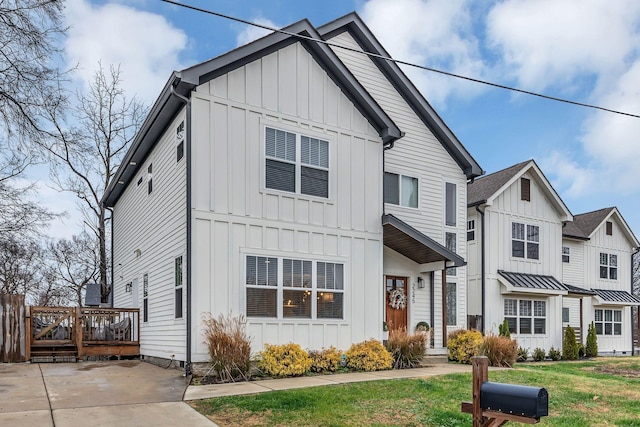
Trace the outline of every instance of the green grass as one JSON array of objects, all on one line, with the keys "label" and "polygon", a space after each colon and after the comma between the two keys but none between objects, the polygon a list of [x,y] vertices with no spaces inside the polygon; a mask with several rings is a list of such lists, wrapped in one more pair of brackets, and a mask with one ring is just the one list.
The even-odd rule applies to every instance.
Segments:
[{"label": "green grass", "polygon": [[[471,415],[460,413],[460,401],[471,401],[471,374],[454,374],[421,379],[400,379],[336,385],[203,400],[191,403],[196,409],[222,426],[460,426],[471,426]],[[626,358],[601,358],[593,361],[519,364],[515,369],[489,372],[489,381],[546,387],[549,393],[549,417],[544,417],[538,426],[640,426],[640,357]],[[510,422],[509,426],[525,425]]]}]

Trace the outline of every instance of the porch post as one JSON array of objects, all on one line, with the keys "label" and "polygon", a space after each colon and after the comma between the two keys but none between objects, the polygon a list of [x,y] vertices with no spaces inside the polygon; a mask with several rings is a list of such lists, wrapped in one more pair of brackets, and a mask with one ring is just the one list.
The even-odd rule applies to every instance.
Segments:
[{"label": "porch post", "polygon": [[446,272],[446,268],[441,271],[442,278],[441,283],[442,281],[442,329],[443,347],[447,347],[447,310],[446,293],[447,279]]}]

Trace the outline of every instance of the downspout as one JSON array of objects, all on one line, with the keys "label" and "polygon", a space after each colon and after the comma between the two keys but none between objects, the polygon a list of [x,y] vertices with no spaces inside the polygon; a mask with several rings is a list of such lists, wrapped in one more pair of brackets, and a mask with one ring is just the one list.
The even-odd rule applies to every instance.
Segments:
[{"label": "downspout", "polygon": [[485,212],[478,207],[480,206],[476,206],[475,209],[480,215],[481,219],[480,223],[481,227],[481,332],[483,336],[485,333],[485,299],[486,301],[485,290],[486,285],[485,282]]},{"label": "downspout", "polygon": [[430,324],[432,328],[432,332],[431,336],[434,337],[435,312],[435,300],[434,302],[435,294],[435,271],[429,272],[430,290]]},{"label": "downspout", "polygon": [[[637,248],[636,251],[631,254],[631,262],[630,287],[631,295],[633,295],[634,275],[634,256],[640,252],[640,248]],[[635,348],[634,346],[635,338],[633,320],[633,307],[629,307],[631,308],[631,355],[634,356],[635,354]],[[640,305],[636,309],[638,317],[638,326],[640,329]]]},{"label": "downspout", "polygon": [[[113,308],[114,306],[114,289],[115,285],[114,280],[114,258],[113,254],[114,240],[114,230],[113,209],[108,207],[107,207],[105,208],[111,212],[110,223],[111,221],[111,231],[110,242],[111,248],[110,250],[111,254],[110,258],[111,268],[111,276],[110,297],[110,307]],[[86,301],[85,304],[86,306]]]},{"label": "downspout", "polygon": [[191,315],[192,285],[192,247],[192,225],[191,212],[192,208],[191,191],[191,154],[192,150],[191,143],[191,100],[175,91],[175,86],[171,86],[171,94],[175,96],[183,102],[186,106],[186,178],[186,276],[186,347],[185,376],[189,376],[193,373],[191,372],[192,340],[192,320]]}]

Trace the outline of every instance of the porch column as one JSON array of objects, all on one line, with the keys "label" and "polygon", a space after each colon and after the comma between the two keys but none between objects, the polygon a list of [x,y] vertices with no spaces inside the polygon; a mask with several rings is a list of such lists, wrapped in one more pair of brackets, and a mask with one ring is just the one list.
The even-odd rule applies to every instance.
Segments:
[{"label": "porch column", "polygon": [[442,278],[441,283],[442,281],[442,329],[443,347],[447,346],[447,312],[446,289],[447,283],[446,268],[441,271]]}]

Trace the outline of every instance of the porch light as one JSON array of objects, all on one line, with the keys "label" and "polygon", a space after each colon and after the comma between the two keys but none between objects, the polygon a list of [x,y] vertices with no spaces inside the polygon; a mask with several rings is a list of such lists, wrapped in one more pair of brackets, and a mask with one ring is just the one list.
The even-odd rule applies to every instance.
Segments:
[{"label": "porch light", "polygon": [[132,283],[130,282],[125,285],[125,292],[127,293],[131,293],[132,291]]},{"label": "porch light", "polygon": [[418,276],[417,280],[419,289],[423,289],[425,286],[424,279],[420,276]]}]

